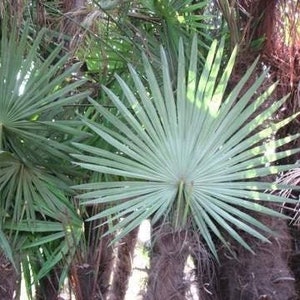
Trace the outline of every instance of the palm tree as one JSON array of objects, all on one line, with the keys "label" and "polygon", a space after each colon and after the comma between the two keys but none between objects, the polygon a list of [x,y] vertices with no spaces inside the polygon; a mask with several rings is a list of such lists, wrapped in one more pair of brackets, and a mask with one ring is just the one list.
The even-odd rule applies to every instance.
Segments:
[{"label": "palm tree", "polygon": [[[144,50],[154,63],[155,68],[159,68],[159,53],[157,45],[161,40],[168,49],[169,60],[175,65],[177,61],[177,52],[176,50],[180,35],[185,38],[186,43],[188,43],[189,31],[193,32],[197,31],[202,33],[203,37],[198,45],[205,49],[206,42],[210,40],[200,25],[205,18],[201,16],[193,18],[192,12],[205,7],[204,2],[199,3],[193,6],[187,7],[191,1],[164,1],[159,5],[152,6],[148,3],[144,1],[138,1],[129,7],[124,5],[115,10],[101,11],[103,10],[94,10],[93,16],[98,16],[93,21],[93,25],[88,28],[90,29],[85,31],[85,37],[83,40],[87,43],[81,43],[77,53],[80,58],[86,61],[89,76],[96,82],[100,79],[102,83],[117,93],[120,89],[113,75],[116,71],[124,77],[129,84],[132,80],[125,64],[131,61],[139,70],[141,63],[139,58],[141,50]],[[110,291],[110,295],[120,298],[122,293],[126,292],[128,279],[125,278],[131,274],[131,257],[130,253],[133,253],[136,235],[132,233],[123,238],[116,247],[116,259],[112,284]],[[105,98],[104,93],[100,87],[95,93],[98,100],[107,107],[112,106]],[[100,253],[112,254],[112,252],[103,248]],[[90,253],[95,253],[93,245],[90,245]],[[97,38],[93,33],[96,27]],[[88,144],[95,146],[95,141]],[[98,118],[97,111],[94,116]],[[89,15],[86,16],[90,23]],[[98,206],[97,211],[102,210]],[[107,258],[107,262],[113,259]],[[165,6],[162,11],[161,6]],[[99,141],[99,146],[103,147]],[[103,296],[106,291],[102,291]],[[97,222],[101,223],[100,218]],[[86,282],[82,285],[87,286]],[[84,20],[81,24],[85,24]],[[168,34],[172,31],[172,35]],[[94,263],[90,265],[98,265]],[[91,288],[88,290],[95,290]],[[90,264],[87,260],[86,263]]]},{"label": "palm tree", "polygon": [[[31,125],[25,130],[19,126],[16,131],[14,124],[7,123],[6,114],[1,115],[0,124],[2,132],[0,162],[0,184],[1,204],[5,204],[5,210],[7,214],[3,215],[0,236],[1,245],[7,257],[14,262],[18,270],[20,261],[29,283],[31,276],[36,278],[37,291],[46,290],[51,298],[49,286],[54,285],[53,296],[57,294],[59,287],[59,276],[62,281],[69,267],[70,282],[77,298],[82,299],[96,294],[105,296],[107,289],[113,261],[111,246],[107,246],[115,234],[113,230],[99,241],[99,237],[111,227],[109,223],[93,231],[94,227],[110,219],[105,214],[91,223],[86,223],[82,232],[82,220],[96,214],[101,213],[105,208],[112,207],[110,202],[85,208],[77,206],[77,200],[73,198],[73,193],[68,187],[72,184],[80,182],[84,183],[97,181],[118,181],[122,178],[131,182],[133,178],[115,176],[95,175],[93,171],[87,170],[76,171],[70,164],[69,154],[76,151],[70,146],[70,142],[74,140],[74,136],[78,136],[83,134],[87,137],[84,143],[95,148],[105,149],[115,155],[116,145],[111,145],[102,139],[101,135],[90,137],[86,134],[87,129],[77,120],[75,111],[80,111],[86,118],[95,120],[105,128],[110,128],[109,134],[119,130],[109,119],[105,120],[96,108],[92,107],[93,103],[82,103],[78,105],[72,101],[80,101],[84,96],[77,95],[77,89],[93,89],[93,95],[99,103],[108,108],[110,113],[119,115],[119,108],[114,107],[105,93],[100,87],[99,81],[119,96],[128,108],[130,113],[138,120],[138,115],[134,115],[133,111],[137,107],[124,99],[124,83],[120,87],[117,80],[113,75],[117,71],[129,87],[135,92],[137,80],[128,71],[126,64],[130,61],[135,67],[136,73],[143,74],[142,67],[141,50],[145,52],[153,70],[154,76],[158,83],[162,82],[165,75],[169,73],[171,84],[170,92],[176,99],[177,95],[176,83],[178,79],[178,43],[181,36],[183,41],[184,56],[189,56],[189,50],[190,36],[196,32],[202,37],[198,39],[198,68],[191,70],[196,73],[194,81],[199,81],[200,74],[203,69],[209,46],[213,37],[219,37],[221,31],[229,37],[225,42],[225,48],[222,56],[220,50],[216,52],[222,57],[220,65],[221,70],[225,69],[227,59],[230,55],[229,49],[234,49],[235,45],[239,43],[239,51],[234,70],[234,76],[229,79],[229,71],[224,81],[224,87],[227,79],[229,82],[227,88],[221,92],[220,99],[225,100],[229,97],[236,97],[233,103],[249,90],[253,93],[254,87],[250,81],[257,76],[255,70],[260,69],[261,64],[257,64],[249,78],[248,82],[244,84],[239,96],[229,96],[231,89],[238,85],[243,75],[242,70],[248,69],[250,60],[257,56],[258,52],[269,47],[263,47],[264,39],[261,35],[261,29],[268,29],[271,24],[259,16],[266,5],[266,1],[245,1],[241,0],[232,2],[225,0],[196,2],[191,0],[179,1],[175,0],[169,1],[133,1],[129,7],[127,1],[115,1],[107,6],[104,0],[87,4],[85,1],[53,1],[49,2],[33,1],[18,1],[19,5],[9,1],[4,1],[18,21],[18,27],[22,28],[23,19],[27,19],[30,23],[27,34],[30,38],[23,46],[23,57],[27,64],[25,69],[19,59],[17,64],[23,72],[16,71],[18,67],[13,68],[11,73],[6,70],[10,75],[10,79],[20,77],[16,84],[15,89],[19,86],[26,85],[28,78],[34,83],[37,79],[36,73],[39,67],[33,68],[27,55],[29,51],[34,58],[33,66],[42,66],[44,60],[49,61],[49,69],[56,68],[60,70],[49,74],[62,74],[61,81],[57,85],[57,89],[52,87],[46,92],[55,96],[58,90],[63,91],[59,99],[53,98],[52,102],[48,99],[54,106],[49,107],[47,103],[41,104],[42,110],[29,101],[30,96],[30,88],[18,95],[22,99],[26,98],[23,103],[33,114],[20,116],[20,120]],[[188,255],[193,255],[198,273],[198,281],[203,274],[201,262],[207,254],[208,249],[203,249],[203,245],[210,247],[212,253],[217,253],[222,265],[221,272],[221,278],[225,274],[224,270],[234,270],[230,276],[237,275],[236,269],[244,270],[233,259],[228,261],[228,242],[235,249],[234,253],[241,253],[249,263],[254,260],[251,253],[243,249],[246,245],[235,246],[234,238],[225,233],[221,225],[216,225],[207,229],[206,234],[198,236],[198,231],[193,229],[199,227],[199,223],[194,220],[190,205],[184,202],[190,197],[182,192],[188,188],[184,181],[178,182],[176,195],[177,199],[181,199],[184,204],[178,203],[178,207],[170,204],[161,216],[153,220],[155,213],[143,216],[133,224],[129,222],[127,230],[134,228],[143,218],[151,218],[153,225],[153,241],[148,298],[153,296],[159,289],[158,283],[162,284],[168,294],[172,294],[172,288],[167,289],[164,281],[153,280],[170,274],[172,284],[178,287],[178,297],[184,297],[186,287],[182,279],[182,270]],[[75,67],[68,70],[64,77],[62,73],[74,62],[58,58],[65,52],[75,53],[78,59],[85,63],[86,68],[79,73]],[[128,254],[133,252],[129,245],[134,245],[135,234],[132,230],[129,234],[124,233],[124,237],[119,236],[119,243],[118,252],[120,256],[123,250]],[[250,216],[257,218],[268,227],[278,231],[277,224],[282,228],[285,221],[276,221],[268,216],[257,217],[255,211]],[[257,247],[253,247],[256,253],[261,253],[260,249],[264,250],[265,243],[256,242],[255,238],[251,239],[240,230],[235,227],[237,235],[241,237],[240,242],[244,241],[252,245],[257,243]],[[165,268],[166,273],[162,273],[161,265],[165,263],[166,255],[170,257],[169,253],[171,249],[176,262],[177,269],[172,268]],[[65,48],[60,50],[53,46],[52,41],[57,42],[57,38],[52,40],[51,30],[59,32],[59,26],[63,29],[64,35],[57,33],[58,37],[63,41]],[[46,30],[40,37],[40,43],[36,42],[34,47],[28,43],[31,37],[36,36],[35,29],[47,25],[50,31]],[[122,270],[123,274],[130,274],[130,264],[121,264],[125,261],[128,261],[128,257],[119,259],[115,269]],[[152,93],[151,88],[140,74],[146,92],[150,92],[149,100],[155,106],[158,91]],[[164,63],[164,75],[160,72],[161,68],[160,49],[156,46],[160,43],[164,46],[166,59],[168,66]],[[217,73],[216,78],[213,78],[211,86],[213,90],[218,84],[221,74],[216,68],[213,72],[208,68],[204,69],[207,74]],[[211,215],[204,209],[205,221],[210,220],[214,224],[218,218],[215,214]],[[278,90],[268,98],[274,100],[283,96],[287,90]],[[26,202],[32,193],[35,200],[27,203],[29,208],[22,210],[20,203]],[[205,289],[214,290],[206,282],[198,287],[206,296]],[[236,217],[240,214],[244,218],[245,208],[235,207]],[[89,83],[82,82],[76,86],[76,82],[81,78],[82,74],[90,79]],[[67,88],[73,81],[76,92],[73,98],[68,98],[73,92]],[[282,137],[286,135],[285,130],[293,126],[284,126],[279,129]],[[269,59],[272,55],[272,51],[264,51],[270,56],[267,60],[263,60],[264,65],[272,63]],[[268,144],[262,137],[260,152]],[[69,224],[74,224],[72,234],[67,235]],[[0,6],[1,15],[5,15],[4,10],[5,6],[3,2]],[[257,112],[258,116],[265,111],[263,104]],[[294,9],[297,5],[292,1],[285,2]],[[118,287],[120,283],[115,275],[113,285]],[[283,104],[289,109],[285,111],[290,111],[290,99]],[[66,101],[62,108],[63,93],[70,101]],[[162,94],[167,93],[164,89],[162,84],[158,84]],[[121,290],[125,290],[127,281],[125,277]],[[45,203],[47,204],[32,207],[31,203]],[[118,222],[123,215],[116,215],[114,222]],[[120,225],[115,225],[119,233],[125,222]],[[143,129],[147,125],[141,118],[140,123]],[[57,205],[48,205],[49,197]],[[259,192],[269,185],[259,185]],[[74,244],[79,245],[75,252],[71,249]],[[10,108],[9,115],[15,115],[10,110],[18,108],[15,106]],[[217,232],[224,240],[217,241]],[[221,148],[216,148],[215,153],[222,153]],[[128,154],[124,152],[120,157],[128,158]],[[280,11],[285,10],[276,9],[276,16],[280,15]],[[135,93],[137,101],[143,97]],[[127,124],[126,120],[121,118],[121,124]],[[3,49],[8,49],[7,45],[3,41]],[[225,279],[222,283],[228,288],[228,284]],[[172,107],[173,103],[169,104],[162,102],[168,107]],[[184,211],[181,221],[179,211]],[[287,143],[283,147],[290,148],[291,144]],[[161,112],[155,108],[155,112],[160,116]],[[205,136],[204,131],[201,132],[201,139]],[[10,180],[8,180],[8,174],[13,174]],[[274,14],[270,11],[271,4],[268,8],[270,15]],[[126,144],[126,140],[122,139],[121,144]],[[11,47],[19,48],[19,43]],[[296,106],[292,106],[292,110],[297,111]],[[166,149],[167,153],[172,153],[171,149]],[[240,296],[232,295],[232,300]],[[54,58],[55,54],[51,54],[53,50],[58,55]],[[50,280],[44,279],[47,273]],[[187,241],[187,245],[182,243],[183,239]],[[274,69],[271,65],[272,73],[267,74],[274,74]],[[265,121],[272,124],[275,120]],[[57,206],[61,212],[57,215]],[[185,80],[188,75],[181,75]],[[208,121],[203,121],[203,128]],[[182,64],[183,53],[180,52]],[[12,268],[6,268],[3,273],[7,270],[12,270]],[[260,18],[252,18],[253,14]],[[285,69],[278,66],[279,71]],[[127,212],[123,216],[130,217]],[[52,228],[53,232],[45,231]],[[129,204],[124,200],[124,206]],[[278,258],[283,256],[278,252]],[[279,30],[278,34],[286,31]],[[53,59],[48,60],[49,54]],[[245,121],[240,117],[239,122]],[[198,101],[202,101],[206,97],[203,97]],[[227,246],[223,246],[225,239]],[[206,81],[202,78],[201,84]],[[4,106],[8,103],[3,100]],[[32,286],[28,285],[29,292]],[[263,90],[263,85],[258,89]],[[222,209],[227,206],[222,204]],[[40,297],[46,298],[47,294]],[[291,26],[296,24],[289,22]],[[234,111],[234,103],[231,110]],[[216,122],[210,121],[214,124],[219,124]],[[81,132],[74,128],[80,128]],[[247,231],[248,227],[242,227]],[[57,253],[63,253],[62,257]],[[74,258],[70,266],[71,258]],[[195,211],[200,210],[197,206]],[[5,54],[3,60],[7,59]],[[222,142],[219,146],[223,148]],[[223,214],[221,218],[226,219]],[[255,94],[254,99],[259,95]],[[81,4],[86,4],[83,8]],[[62,124],[58,120],[63,120]],[[296,141],[296,136],[292,143]],[[242,144],[243,138],[239,142]],[[45,147],[45,151],[40,151]],[[288,244],[285,240],[283,244]],[[6,52],[2,49],[1,53]],[[206,116],[205,120],[210,119]],[[14,198],[18,201],[13,202]],[[6,263],[0,265],[6,266]],[[285,230],[281,231],[286,234]],[[163,211],[163,206],[160,211]]]},{"label": "palm tree", "polygon": [[[249,61],[260,54],[261,66],[269,67],[268,82],[281,81],[275,93],[270,99],[270,104],[286,94],[291,93],[289,98],[275,117],[280,120],[293,112],[300,111],[297,98],[299,70],[297,57],[299,36],[297,26],[299,19],[297,12],[299,8],[299,1],[226,1],[220,0],[219,6],[226,21],[225,27],[233,28],[237,30],[228,30],[231,41],[237,40],[240,48],[240,52],[233,78],[238,81],[244,69],[249,65]],[[295,232],[295,228],[289,228],[287,222],[280,221],[272,222],[267,218],[264,222],[269,223],[280,235],[269,250],[263,245],[257,245],[256,261],[247,255],[240,255],[240,263],[234,263],[225,258],[220,276],[233,285],[235,291],[253,293],[255,298],[260,296],[254,293],[268,294],[272,290],[279,299],[292,297],[295,288],[292,280],[282,281],[280,286],[273,284],[272,277],[282,273],[290,274],[289,266],[297,272],[290,260],[295,258],[293,245],[297,243],[297,239],[291,237],[290,231]],[[277,134],[277,138],[298,132],[297,118],[287,126],[283,127]],[[293,163],[297,161],[298,154],[282,160],[286,163]],[[292,144],[286,145],[284,149],[288,149],[292,147],[298,147],[299,142],[297,138]],[[257,268],[257,261],[264,263],[264,267],[260,269]],[[240,297],[237,295],[233,295],[232,300]],[[268,264],[268,261],[274,261],[276,264]],[[292,275],[286,275],[285,278],[292,278]],[[295,274],[296,280],[299,275]],[[244,287],[247,281],[247,288]],[[230,274],[226,274],[229,269]]]},{"label": "palm tree", "polygon": [[[0,62],[0,86],[1,90],[0,111],[0,203],[1,207],[0,236],[0,246],[3,253],[10,261],[19,275],[22,268],[30,296],[32,298],[31,283],[33,279],[37,287],[43,284],[42,278],[49,275],[57,267],[57,283],[65,278],[74,252],[82,234],[82,220],[76,210],[76,206],[72,204],[72,192],[70,188],[71,178],[77,174],[69,162],[69,152],[73,151],[69,141],[75,136],[80,139],[83,133],[76,129],[77,121],[66,121],[63,106],[80,101],[87,96],[87,92],[80,92],[79,88],[85,81],[84,79],[72,81],[72,77],[76,76],[79,64],[67,67],[68,56],[59,57],[61,46],[57,46],[47,58],[43,59],[40,54],[45,34],[44,29],[35,36],[28,23],[20,32],[15,25],[9,30],[9,24],[2,22]],[[43,299],[47,299],[47,295],[43,295]]]},{"label": "palm tree", "polygon": [[[144,85],[143,80],[131,66],[129,67],[135,86],[131,88],[120,77],[116,77],[126,98],[126,105],[109,89],[103,88],[120,113],[118,118],[94,100],[90,100],[101,115],[110,123],[109,127],[83,117],[83,122],[96,134],[113,147],[112,151],[76,143],[75,145],[85,153],[73,156],[79,160],[76,164],[86,169],[101,173],[124,177],[124,181],[113,181],[85,184],[77,188],[91,191],[79,196],[85,205],[95,205],[110,203],[111,207],[95,215],[91,220],[107,217],[112,222],[111,229],[106,233],[116,233],[116,241],[125,236],[140,224],[145,219],[149,218],[155,228],[160,227],[154,239],[154,248],[169,250],[169,242],[173,240],[181,251],[174,253],[178,265],[160,263],[156,269],[155,280],[149,282],[147,299],[159,299],[163,294],[165,298],[184,299],[185,288],[177,283],[182,280],[183,266],[188,254],[191,232],[198,232],[213,256],[218,259],[216,238],[233,254],[232,247],[227,240],[227,235],[248,250],[254,252],[239,231],[243,231],[265,242],[269,240],[263,233],[273,233],[270,229],[251,214],[259,213],[277,217],[283,217],[280,213],[263,205],[264,202],[283,203],[282,197],[265,193],[265,189],[274,190],[287,187],[255,179],[290,169],[289,165],[269,166],[273,162],[298,152],[299,149],[275,152],[277,148],[298,138],[299,134],[275,140],[273,134],[294,119],[297,115],[292,116],[277,123],[266,122],[286,100],[287,96],[263,110],[257,116],[251,117],[257,109],[262,108],[268,97],[275,89],[275,84],[270,87],[260,96],[252,101],[256,91],[263,82],[267,72],[264,72],[242,96],[240,92],[255,68],[257,61],[252,65],[233,90],[225,91],[233,67],[236,51],[234,51],[225,67],[223,57],[224,41],[218,46],[213,42],[200,76],[197,61],[197,39],[194,37],[189,63],[187,70],[182,41],[179,47],[179,59],[177,69],[177,78],[171,77],[166,52],[161,49],[162,86],[158,82],[148,59],[144,56],[145,77],[148,83]],[[179,274],[180,280],[174,278],[173,274]],[[156,288],[163,285],[164,291]],[[173,254],[167,251],[169,258]]]}]

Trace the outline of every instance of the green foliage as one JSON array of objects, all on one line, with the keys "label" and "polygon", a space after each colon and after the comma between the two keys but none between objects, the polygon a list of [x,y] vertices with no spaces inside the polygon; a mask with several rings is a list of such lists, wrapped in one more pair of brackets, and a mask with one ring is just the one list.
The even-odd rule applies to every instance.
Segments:
[{"label": "green foliage", "polygon": [[[281,197],[264,193],[265,189],[273,190],[286,187],[260,180],[266,176],[290,169],[288,165],[272,165],[276,161],[299,151],[299,149],[275,152],[277,148],[298,138],[299,134],[268,142],[274,133],[297,116],[295,115],[275,124],[268,121],[284,102],[287,97],[266,108],[265,104],[268,97],[275,89],[276,83],[267,89],[261,96],[257,97],[256,92],[265,79],[266,71],[261,75],[244,94],[240,95],[242,89],[256,67],[257,60],[231,91],[226,91],[236,54],[236,48],[224,68],[223,54],[224,40],[218,45],[215,40],[211,46],[200,76],[198,72],[197,38],[194,38],[187,72],[183,42],[179,43],[179,50],[176,81],[171,77],[167,53],[161,48],[161,75],[154,72],[147,57],[143,56],[146,85],[131,65],[129,69],[135,86],[132,90],[120,77],[115,75],[127,100],[124,104],[113,91],[103,87],[108,96],[119,111],[118,117],[96,102],[90,99],[97,111],[110,123],[109,127],[83,117],[83,122],[96,134],[114,148],[109,150],[77,143],[76,147],[85,153],[73,155],[78,161],[75,163],[83,168],[101,173],[124,177],[124,181],[114,181],[82,184],[76,187],[86,192],[80,196],[82,203],[88,205],[111,204],[111,207],[94,216],[91,220],[107,217],[113,225],[107,234],[114,232],[119,239],[135,228],[145,219],[150,218],[153,224],[159,221],[170,222],[175,229],[185,228],[190,223],[202,236],[213,254],[217,256],[214,236],[218,237],[225,246],[229,247],[224,234],[228,234],[247,249],[252,250],[240,234],[240,229],[262,240],[268,241],[263,232],[271,233],[267,227],[252,216],[251,212],[266,214],[282,218],[281,214],[264,206],[264,202],[282,202],[287,200]],[[156,78],[162,78],[161,82]]]},{"label": "green foliage", "polygon": [[[109,240],[116,234],[119,240],[148,217],[154,224],[158,221],[169,222],[176,229],[191,226],[200,233],[216,257],[215,237],[219,238],[225,246],[229,247],[226,237],[230,235],[245,247],[251,249],[239,234],[242,230],[264,241],[271,230],[254,218],[257,212],[282,217],[282,215],[264,206],[265,202],[280,202],[292,201],[263,191],[291,188],[288,184],[263,182],[261,178],[291,168],[277,164],[279,160],[295,153],[300,149],[285,151],[275,150],[299,137],[295,135],[277,140],[273,139],[274,133],[294,117],[275,123],[270,119],[286,98],[265,109],[266,101],[277,85],[272,86],[257,98],[257,91],[265,78],[266,72],[243,94],[240,94],[257,65],[252,65],[234,89],[229,91],[227,86],[234,63],[236,52],[230,56],[224,43],[211,42],[222,30],[231,37],[232,49],[240,37],[237,12],[228,1],[217,1],[223,13],[222,19],[215,2],[184,0],[138,0],[134,1],[90,1],[85,8],[65,14],[64,2],[56,1],[28,1],[23,3],[26,9],[16,11],[12,18],[21,26],[22,18],[29,20],[23,29],[11,28],[2,20],[0,56],[0,247],[19,272],[21,264],[29,295],[33,299],[32,282],[39,286],[39,280],[57,270],[61,281],[67,276],[69,266],[99,261],[103,245],[100,237],[108,227]],[[55,46],[49,35],[49,31],[59,40],[83,42],[75,46],[76,56],[87,66],[79,71],[79,64],[71,64],[62,46]],[[78,207],[69,185],[81,182],[76,188],[84,191],[82,203],[93,207]],[[94,89],[96,100],[81,103],[90,87]],[[71,165],[69,153],[74,153],[81,170]],[[92,215],[92,223],[83,228],[83,219]],[[34,32],[42,24],[48,24],[51,29]],[[101,266],[94,263],[95,283]],[[191,51],[191,37],[196,32],[200,38],[194,39]],[[83,114],[83,123],[75,116],[79,112]],[[82,74],[90,79],[87,86]],[[15,3],[6,1],[12,9]],[[92,226],[105,225],[95,230]],[[74,140],[78,151],[71,145]]]},{"label": "green foliage", "polygon": [[39,54],[45,31],[39,32],[35,38],[30,38],[31,34],[28,23],[20,32],[15,25],[12,32],[8,32],[9,26],[4,24],[2,28],[0,66],[0,218],[0,246],[2,250],[20,272],[19,263],[23,265],[23,270],[31,270],[24,273],[29,287],[32,283],[32,278],[37,280],[46,275],[59,263],[64,262],[61,275],[65,276],[72,256],[82,234],[82,219],[78,214],[75,206],[69,202],[71,197],[70,180],[74,168],[70,164],[69,153],[74,151],[70,144],[72,137],[80,138],[84,134],[77,129],[78,121],[70,121],[64,120],[63,106],[81,101],[89,93],[78,90],[86,80],[71,80],[78,69],[78,64],[67,68],[68,56],[60,57],[61,46],[56,47],[50,56],[43,60]]},{"label": "green foliage", "polygon": [[[168,1],[154,1],[142,0],[140,1],[126,2],[121,1],[113,10],[103,10],[102,5],[107,6],[115,1],[95,1],[95,6],[100,7],[100,11],[96,10],[92,15],[97,17],[93,18],[88,16],[81,24],[84,29],[84,43],[78,45],[77,56],[87,63],[87,74],[96,82],[100,81],[104,85],[115,91],[119,90],[113,75],[116,72],[124,78],[128,74],[127,63],[130,63],[136,66],[137,70],[142,66],[140,55],[141,51],[145,52],[153,63],[153,67],[158,68],[160,64],[159,43],[165,47],[170,62],[176,69],[177,59],[177,51],[179,39],[183,38],[186,45],[190,43],[190,36],[194,33],[201,35],[201,39],[198,40],[200,49],[207,49],[208,45],[211,41],[209,30],[210,26],[207,20],[213,18],[205,10],[208,1],[201,1],[194,5],[191,0],[180,1],[176,0]],[[129,75],[126,82],[130,80]]]}]

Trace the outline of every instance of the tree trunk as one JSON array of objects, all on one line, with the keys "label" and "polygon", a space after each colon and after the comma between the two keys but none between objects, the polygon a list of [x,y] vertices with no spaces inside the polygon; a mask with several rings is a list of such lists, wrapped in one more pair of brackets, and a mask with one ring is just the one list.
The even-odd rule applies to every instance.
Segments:
[{"label": "tree trunk", "polygon": [[298,226],[292,226],[290,229],[294,241],[293,246],[293,252],[291,256],[290,257],[290,267],[293,272],[295,276],[295,280],[296,291],[299,297],[300,295],[300,231]]},{"label": "tree trunk", "polygon": [[125,298],[126,293],[128,286],[129,278],[131,274],[132,270],[132,263],[134,251],[137,239],[138,233],[139,228],[137,227],[121,240],[118,246],[117,252],[117,256],[113,273],[113,277],[111,290],[109,298],[111,300],[121,300]]},{"label": "tree trunk", "polygon": [[64,12],[70,12],[70,11],[78,9],[85,6],[86,0],[64,0],[63,3]]},{"label": "tree trunk", "polygon": [[113,248],[109,245],[113,238],[113,235],[102,236],[108,229],[108,225],[104,225],[98,228],[95,228],[99,222],[86,222],[85,227],[86,249],[78,248],[77,260],[75,260],[71,267],[70,274],[70,280],[71,286],[77,300],[96,299],[102,300],[105,299],[108,292],[114,258]]},{"label": "tree trunk", "polygon": [[39,285],[36,289],[36,300],[57,300],[59,292],[59,275],[56,274],[55,270],[50,271],[50,275],[39,280]]},{"label": "tree trunk", "polygon": [[[215,259],[208,253],[205,247],[200,241],[199,236],[193,240],[199,241],[194,246],[191,252],[192,257],[195,268],[195,277],[197,285],[199,292],[199,300],[221,300],[223,299],[218,297],[218,279],[216,275],[217,273],[217,267],[218,267],[215,263]],[[199,233],[195,233],[195,235]]]},{"label": "tree trunk", "polygon": [[297,299],[294,285],[295,279],[288,266],[288,259],[291,252],[291,240],[286,222],[285,220],[280,219],[267,216],[263,216],[260,220],[271,229],[278,233],[278,237],[270,237],[271,244],[261,242],[254,238],[248,236],[244,238],[251,246],[255,252],[255,256],[241,246],[237,246],[235,250],[238,260],[231,257],[224,248],[221,254],[220,285],[221,283],[222,300],[251,300],[262,299],[269,300]]},{"label": "tree trunk", "polygon": [[184,269],[189,252],[189,246],[188,235],[186,231],[180,231],[174,232],[168,225],[162,225],[161,227],[155,230],[153,238],[153,245],[150,262],[150,271],[148,281],[148,286],[146,294],[144,298],[146,300],[160,300],[164,299],[181,300],[186,299],[185,296],[187,289],[187,285],[184,279]]},{"label": "tree trunk", "polygon": [[20,279],[17,273],[12,264],[8,261],[4,255],[0,252],[0,299],[3,300],[11,300],[15,299],[15,297],[19,292],[19,287]]}]

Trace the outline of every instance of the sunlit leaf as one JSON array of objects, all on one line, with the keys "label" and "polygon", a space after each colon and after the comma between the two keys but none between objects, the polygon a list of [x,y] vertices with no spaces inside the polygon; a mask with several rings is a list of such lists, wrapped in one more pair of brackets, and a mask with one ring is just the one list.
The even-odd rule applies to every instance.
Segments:
[{"label": "sunlit leaf", "polygon": [[[297,114],[279,122],[271,121],[272,116],[287,99],[287,96],[270,106],[266,106],[267,99],[275,89],[275,84],[259,96],[255,96],[266,75],[265,71],[241,96],[241,91],[257,65],[257,59],[241,79],[237,86],[227,92],[227,85],[233,68],[236,55],[236,48],[229,58],[223,56],[224,41],[212,43],[200,76],[198,72],[197,40],[195,36],[191,52],[189,68],[186,74],[187,60],[184,56],[184,49],[182,41],[179,46],[179,56],[176,85],[169,69],[168,54],[161,48],[161,74],[156,74],[148,59],[144,56],[145,77],[148,85],[143,85],[142,80],[134,69],[130,67],[131,75],[136,87],[132,90],[121,77],[116,77],[127,100],[125,104],[110,89],[103,88],[119,112],[118,118],[102,106],[94,101],[90,100],[97,110],[109,123],[109,127],[83,117],[83,122],[97,135],[113,147],[110,151],[81,144],[74,145],[84,153],[73,155],[77,160],[76,164],[83,168],[101,173],[120,176],[127,178],[122,182],[105,182],[81,185],[76,187],[86,192],[79,196],[83,204],[95,204],[110,203],[111,207],[93,216],[91,220],[106,217],[114,221],[109,233],[116,232],[119,239],[135,228],[146,218],[156,221],[161,217],[170,222],[175,229],[184,228],[189,224],[190,219],[216,257],[217,252],[213,236],[218,237],[225,246],[229,247],[224,237],[224,231],[246,248],[252,251],[237,229],[245,232],[265,242],[267,239],[263,232],[270,234],[271,230],[248,213],[251,212],[283,217],[280,213],[265,206],[264,202],[285,202],[283,197],[264,193],[266,189],[270,190],[287,189],[287,185],[278,185],[261,180],[266,176],[288,170],[291,165],[274,165],[278,160],[299,152],[299,149],[280,151],[275,150],[295,139],[298,135],[275,140],[275,133],[295,118]],[[158,78],[163,78],[161,83]]]}]

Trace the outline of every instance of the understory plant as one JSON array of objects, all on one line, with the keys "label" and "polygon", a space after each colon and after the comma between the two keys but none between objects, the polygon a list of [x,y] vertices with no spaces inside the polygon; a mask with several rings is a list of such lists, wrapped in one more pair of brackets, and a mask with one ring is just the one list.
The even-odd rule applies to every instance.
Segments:
[{"label": "understory plant", "polygon": [[78,130],[78,121],[71,119],[63,105],[76,103],[87,97],[87,92],[81,92],[80,87],[86,80],[72,80],[79,67],[78,63],[68,68],[69,55],[62,55],[62,46],[55,46],[51,54],[45,59],[42,55],[45,44],[46,29],[36,33],[28,23],[23,26],[10,25],[2,20],[0,55],[0,215],[0,250],[14,266],[16,272],[20,275],[22,270],[29,296],[33,298],[33,285],[41,288],[43,279],[58,269],[56,283],[65,278],[73,255],[82,235],[82,220],[72,198],[71,181],[77,175],[70,161],[69,153],[73,151],[70,142],[75,135],[79,139],[83,133]]},{"label": "understory plant", "polygon": [[79,143],[74,145],[84,153],[73,155],[77,160],[76,164],[83,168],[101,173],[123,177],[123,181],[110,181],[83,184],[75,187],[85,192],[80,197],[83,205],[109,204],[111,206],[90,219],[108,218],[110,228],[106,234],[115,233],[117,239],[122,238],[139,225],[144,219],[150,219],[152,224],[169,224],[176,231],[189,227],[198,232],[213,255],[217,257],[216,237],[226,247],[231,248],[225,236],[228,235],[249,250],[253,251],[241,235],[243,231],[265,242],[271,230],[256,218],[253,213],[267,214],[276,217],[284,217],[278,211],[269,208],[264,204],[272,202],[280,204],[285,201],[293,201],[274,194],[265,193],[265,189],[272,190],[285,189],[289,186],[269,182],[266,177],[289,169],[290,165],[276,165],[278,160],[296,153],[300,150],[277,151],[278,148],[298,138],[299,134],[277,139],[273,136],[277,130],[289,123],[297,114],[277,122],[272,117],[288,97],[275,101],[271,106],[266,105],[268,98],[276,87],[274,83],[261,94],[257,93],[267,74],[267,69],[250,85],[245,86],[256,68],[258,60],[253,63],[235,87],[227,89],[237,52],[235,48],[229,59],[223,54],[224,41],[212,43],[204,65],[200,64],[197,46],[197,38],[194,37],[189,58],[185,59],[183,42],[179,43],[177,73],[175,77],[170,76],[167,54],[161,47],[161,74],[155,74],[148,58],[143,54],[144,73],[140,76],[132,65],[128,65],[134,86],[129,86],[116,74],[116,78],[126,98],[126,102],[120,100],[119,96],[104,86],[103,89],[118,111],[117,116],[94,100],[89,100],[110,126],[85,118],[81,118],[94,134],[101,138],[112,147],[108,150]]}]

